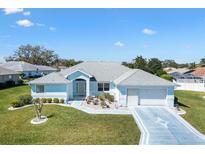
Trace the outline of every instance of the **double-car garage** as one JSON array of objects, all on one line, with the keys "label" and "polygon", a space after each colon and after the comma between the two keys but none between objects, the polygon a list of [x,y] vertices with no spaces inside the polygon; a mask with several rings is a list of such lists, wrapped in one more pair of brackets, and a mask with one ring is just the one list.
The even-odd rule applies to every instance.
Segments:
[{"label": "double-car garage", "polygon": [[127,105],[129,106],[146,105],[157,105],[162,106],[166,105],[166,103],[167,89],[165,88],[133,88],[128,88],[127,91]]}]

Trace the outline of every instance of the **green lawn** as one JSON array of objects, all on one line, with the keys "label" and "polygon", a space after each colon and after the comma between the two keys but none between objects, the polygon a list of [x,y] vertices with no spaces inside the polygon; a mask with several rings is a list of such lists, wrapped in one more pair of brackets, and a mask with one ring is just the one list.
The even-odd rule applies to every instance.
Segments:
[{"label": "green lawn", "polygon": [[12,111],[8,111],[9,103],[20,95],[29,93],[30,91],[29,86],[19,86],[21,87],[7,88],[9,89],[0,90],[0,144],[138,144],[140,136],[140,132],[132,116],[124,115],[92,115],[70,108],[53,105],[44,106],[43,115],[49,116],[49,120],[45,123],[40,125],[34,125],[30,124],[30,120],[35,116],[34,108],[30,107],[18,110]]},{"label": "green lawn", "polygon": [[202,133],[205,134],[205,99],[201,97],[205,96],[205,93],[201,92],[185,91],[176,91],[175,94],[178,98],[180,103],[180,107],[184,109],[187,113],[185,115],[181,116],[185,119],[197,129]]}]

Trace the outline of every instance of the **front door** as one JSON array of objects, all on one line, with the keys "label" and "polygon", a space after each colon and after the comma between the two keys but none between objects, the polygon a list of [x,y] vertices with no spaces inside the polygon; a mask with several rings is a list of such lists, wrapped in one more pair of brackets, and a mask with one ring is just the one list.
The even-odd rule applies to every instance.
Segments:
[{"label": "front door", "polygon": [[79,96],[86,96],[86,81],[76,81],[76,95]]}]

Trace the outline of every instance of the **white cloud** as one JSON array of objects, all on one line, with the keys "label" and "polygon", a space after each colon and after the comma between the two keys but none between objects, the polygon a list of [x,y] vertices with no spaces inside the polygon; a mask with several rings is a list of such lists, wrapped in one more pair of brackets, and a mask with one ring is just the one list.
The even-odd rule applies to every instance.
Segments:
[{"label": "white cloud", "polygon": [[117,42],[116,43],[115,41],[114,46],[118,47],[122,47],[126,45],[125,44],[119,41]]},{"label": "white cloud", "polygon": [[17,23],[17,25],[24,27],[30,27],[34,25],[31,21],[27,19],[22,19],[24,20],[19,20],[15,23]]},{"label": "white cloud", "polygon": [[46,24],[36,23],[36,26],[40,27],[44,27],[45,25]]},{"label": "white cloud", "polygon": [[147,35],[153,35],[157,33],[153,30],[148,28],[144,28],[142,31],[142,33],[146,34]]},{"label": "white cloud", "polygon": [[54,27],[49,27],[50,32],[51,31],[55,31],[57,29]]},{"label": "white cloud", "polygon": [[32,14],[28,11],[24,12],[23,13],[24,16],[28,16]]},{"label": "white cloud", "polygon": [[23,12],[23,8],[5,8],[4,10],[3,8],[3,13],[4,11],[5,15],[14,14],[18,13]]}]

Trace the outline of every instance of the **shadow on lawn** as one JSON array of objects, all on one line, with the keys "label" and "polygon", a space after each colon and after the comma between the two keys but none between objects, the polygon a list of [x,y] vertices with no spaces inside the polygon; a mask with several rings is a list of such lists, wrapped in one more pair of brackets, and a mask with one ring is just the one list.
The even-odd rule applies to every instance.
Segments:
[{"label": "shadow on lawn", "polygon": [[178,106],[181,107],[179,106],[183,107],[190,108],[190,106],[188,106],[180,102],[179,101],[177,97],[175,97],[174,102],[175,106]]},{"label": "shadow on lawn", "polygon": [[47,116],[47,118],[51,118],[54,117],[54,114],[51,114]]},{"label": "shadow on lawn", "polygon": [[179,106],[186,107],[186,108],[190,108],[190,106],[188,106],[182,103],[178,102],[177,102]]}]

